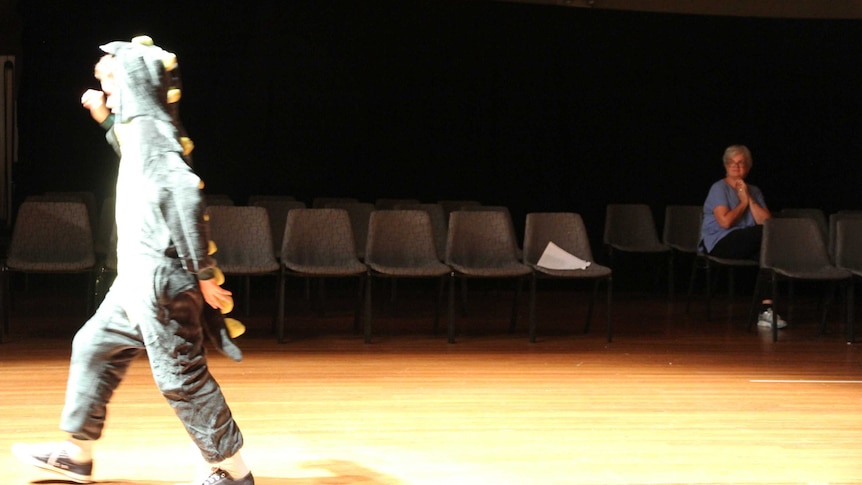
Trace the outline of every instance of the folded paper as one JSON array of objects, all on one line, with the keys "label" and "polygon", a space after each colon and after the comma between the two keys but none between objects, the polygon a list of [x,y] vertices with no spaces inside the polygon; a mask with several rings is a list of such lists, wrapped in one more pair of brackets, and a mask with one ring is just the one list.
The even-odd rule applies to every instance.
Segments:
[{"label": "folded paper", "polygon": [[549,269],[558,270],[582,270],[587,268],[591,264],[567,252],[552,242],[549,242],[538,262],[537,266]]}]

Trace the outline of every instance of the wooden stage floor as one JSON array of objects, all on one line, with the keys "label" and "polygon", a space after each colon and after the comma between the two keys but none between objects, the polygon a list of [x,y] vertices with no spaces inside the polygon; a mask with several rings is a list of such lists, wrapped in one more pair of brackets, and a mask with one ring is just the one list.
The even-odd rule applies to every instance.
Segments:
[{"label": "wooden stage floor", "polygon": [[[400,293],[395,307],[376,308],[374,343],[367,345],[353,332],[349,301],[332,294],[325,317],[309,311],[301,296],[290,301],[288,342],[277,344],[270,330],[271,301],[255,302],[248,317],[249,333],[239,339],[246,356],[240,365],[212,352],[211,369],[221,385],[247,440],[243,452],[260,485],[627,484],[862,484],[862,353],[859,345],[846,344],[836,314],[822,336],[816,323],[817,301],[802,295],[795,311],[797,319],[774,344],[768,332],[745,330],[746,296],[734,304],[720,297],[712,323],[705,320],[702,295],[686,315],[684,297],[670,303],[661,295],[619,291],[614,297],[615,340],[605,342],[602,303],[598,306],[591,334],[580,333],[586,296],[555,290],[540,293],[540,342],[528,344],[523,314],[515,335],[506,334],[510,293],[493,291],[471,293],[469,316],[459,318],[458,344],[447,345],[444,333],[431,333],[431,299]],[[53,475],[18,463],[8,451],[13,443],[61,439],[57,423],[63,399],[71,335],[83,319],[76,303],[52,304],[26,293],[17,300],[10,339],[0,346],[0,450],[4,484],[49,483]],[[198,459],[178,421],[154,386],[146,360],[137,361],[111,403],[106,433],[97,446],[94,476],[100,483],[164,485],[191,480]]]}]

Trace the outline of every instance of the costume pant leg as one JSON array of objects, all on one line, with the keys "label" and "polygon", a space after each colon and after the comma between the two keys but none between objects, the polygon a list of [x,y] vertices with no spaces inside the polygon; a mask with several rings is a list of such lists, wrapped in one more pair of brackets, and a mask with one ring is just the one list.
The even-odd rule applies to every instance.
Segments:
[{"label": "costume pant leg", "polygon": [[242,447],[243,439],[219,386],[208,370],[201,319],[204,302],[195,279],[184,270],[176,260],[171,260],[171,265],[160,268],[156,271],[156,286],[162,292],[156,303],[156,311],[145,316],[140,325],[156,384],[175,412],[200,450],[205,460],[214,463],[231,457]]},{"label": "costume pant leg", "polygon": [[107,404],[126,372],[130,364],[144,350],[139,331],[128,319],[119,302],[120,291],[114,291],[119,285],[115,283],[96,312],[77,333],[73,340],[71,361],[65,403],[61,418],[61,429],[81,439],[100,439],[105,422]]}]

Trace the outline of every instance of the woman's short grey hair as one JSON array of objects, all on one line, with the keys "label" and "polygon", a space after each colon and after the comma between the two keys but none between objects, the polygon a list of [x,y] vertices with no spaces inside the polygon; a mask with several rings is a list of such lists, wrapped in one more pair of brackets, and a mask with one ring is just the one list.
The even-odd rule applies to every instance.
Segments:
[{"label": "woman's short grey hair", "polygon": [[751,154],[748,148],[744,145],[730,145],[725,151],[723,157],[723,161],[724,165],[727,165],[731,158],[738,154],[742,154],[745,158],[747,165],[749,168],[752,166],[753,162]]}]

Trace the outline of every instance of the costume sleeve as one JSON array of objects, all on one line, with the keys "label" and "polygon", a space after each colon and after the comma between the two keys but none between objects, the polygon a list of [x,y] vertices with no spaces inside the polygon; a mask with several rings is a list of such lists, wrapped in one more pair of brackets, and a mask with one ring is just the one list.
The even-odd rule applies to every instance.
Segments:
[{"label": "costume sleeve", "polygon": [[161,201],[161,209],[170,232],[171,240],[178,256],[186,270],[197,275],[199,279],[208,279],[213,277],[213,271],[216,265],[216,260],[208,254],[209,242],[208,224],[205,218],[205,205],[200,188],[201,182],[198,176],[191,170],[178,153],[173,153],[167,162]]}]

